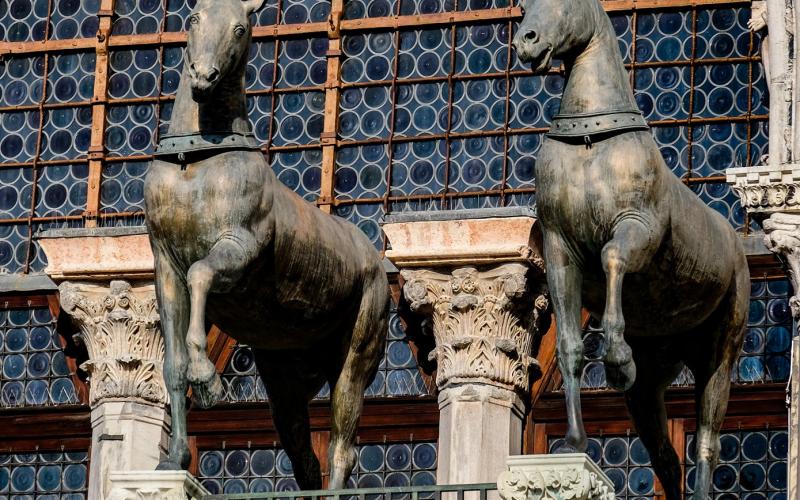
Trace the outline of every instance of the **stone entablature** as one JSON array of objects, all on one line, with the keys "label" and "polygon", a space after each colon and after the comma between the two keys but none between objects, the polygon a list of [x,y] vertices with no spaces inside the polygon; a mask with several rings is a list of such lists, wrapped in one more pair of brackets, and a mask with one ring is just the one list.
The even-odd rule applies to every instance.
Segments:
[{"label": "stone entablature", "polygon": [[616,500],[613,484],[595,463],[585,454],[574,454],[511,456],[508,460],[508,470],[500,474],[497,480],[498,492],[503,500]]},{"label": "stone entablature", "polygon": [[800,164],[786,164],[775,166],[739,167],[726,170],[727,181],[739,197],[742,205],[749,213],[765,216],[777,212],[788,212],[795,211],[800,212]]}]

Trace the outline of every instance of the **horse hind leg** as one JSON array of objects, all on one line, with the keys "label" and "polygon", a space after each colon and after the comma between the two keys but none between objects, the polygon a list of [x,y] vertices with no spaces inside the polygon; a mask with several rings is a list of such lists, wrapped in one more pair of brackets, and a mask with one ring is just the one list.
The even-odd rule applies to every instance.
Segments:
[{"label": "horse hind leg", "polygon": [[292,359],[287,361],[280,352],[273,353],[257,350],[254,354],[259,373],[266,387],[274,425],[279,435],[281,444],[291,461],[295,479],[302,490],[318,490],[322,488],[322,480],[319,460],[312,449],[308,408],[309,401],[318,393],[324,382],[324,376],[313,374],[314,366]]},{"label": "horse hind leg", "polygon": [[624,219],[615,226],[613,238],[603,247],[601,258],[607,284],[605,309],[602,324],[606,337],[606,351],[604,362],[608,382],[611,387],[620,390],[627,390],[633,385],[636,375],[636,366],[633,360],[631,349],[624,339],[625,322],[622,311],[622,292],[623,280],[626,273],[639,271],[648,264],[655,248],[652,233],[643,222],[637,219]]},{"label": "horse hind leg", "polygon": [[330,488],[336,489],[344,488],[357,460],[355,441],[359,420],[362,410],[364,393],[374,377],[384,349],[388,327],[388,285],[381,269],[379,278],[374,279],[365,289],[349,345],[339,372],[331,375],[332,434],[329,451],[330,475]]},{"label": "horse hind leg", "polygon": [[207,297],[212,289],[222,291],[230,288],[237,282],[256,251],[254,239],[243,231],[238,231],[234,237],[220,239],[212,248],[207,256],[191,265],[187,274],[187,282],[190,294],[191,312],[186,340],[189,359],[187,378],[191,384],[193,401],[201,408],[211,407],[224,396],[224,389],[215,367],[206,354],[206,342],[205,317]]},{"label": "horse hind leg", "polygon": [[664,387],[676,377],[683,363],[663,359],[664,351],[658,350],[658,355],[651,355],[654,351],[646,348],[634,351],[637,365],[641,368],[633,385],[625,394],[626,404],[633,420],[640,440],[648,451],[653,468],[661,483],[667,500],[680,500],[683,477],[679,459],[670,441],[667,417],[664,401]]},{"label": "horse hind leg", "polygon": [[710,497],[712,476],[719,457],[719,435],[728,404],[731,379],[731,371],[741,349],[746,323],[750,288],[748,268],[746,262],[742,262],[736,272],[736,278],[726,300],[721,303],[717,312],[701,327],[696,330],[695,338],[706,339],[700,347],[694,350],[697,356],[691,360],[690,367],[694,373],[697,411],[697,432],[695,440],[696,466],[694,492],[693,499],[698,500],[705,500]]}]

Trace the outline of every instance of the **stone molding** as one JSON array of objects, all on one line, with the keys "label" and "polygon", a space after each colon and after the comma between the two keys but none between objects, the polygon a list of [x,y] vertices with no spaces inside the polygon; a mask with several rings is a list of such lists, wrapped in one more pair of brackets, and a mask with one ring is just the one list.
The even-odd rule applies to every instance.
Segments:
[{"label": "stone molding", "polygon": [[89,373],[90,402],[93,406],[105,400],[125,399],[138,401],[150,404],[163,405],[168,401],[163,375],[164,347],[153,285],[133,286],[127,281],[117,280],[111,282],[109,286],[85,283],[64,282],[59,286],[61,307],[71,318],[80,331],[72,338],[86,347],[89,359],[79,367]]},{"label": "stone molding", "polygon": [[428,356],[437,362],[436,384],[440,391],[451,385],[467,383],[485,383],[513,391],[527,400],[531,383],[540,376],[539,362],[531,355],[535,337],[541,333],[542,323],[549,319],[549,300],[544,283],[530,284],[528,277],[531,267],[518,263],[508,263],[485,270],[479,270],[474,267],[462,267],[451,270],[409,269],[400,271],[405,281],[403,292],[413,312],[430,317],[436,347]]},{"label": "stone molding", "polygon": [[776,167],[768,166],[731,168],[726,171],[728,182],[740,199],[743,207],[750,213],[766,215],[777,212],[800,212],[800,164],[789,164]]},{"label": "stone molding", "polygon": [[501,473],[497,481],[498,492],[503,500],[615,500],[614,490],[611,482],[602,472],[597,465],[584,454],[562,454],[560,455],[545,455],[513,456],[508,459],[509,470]]},{"label": "stone molding", "polygon": [[129,472],[113,472],[110,474],[111,490],[107,500],[200,500],[210,494],[199,482],[186,471],[131,471]]}]

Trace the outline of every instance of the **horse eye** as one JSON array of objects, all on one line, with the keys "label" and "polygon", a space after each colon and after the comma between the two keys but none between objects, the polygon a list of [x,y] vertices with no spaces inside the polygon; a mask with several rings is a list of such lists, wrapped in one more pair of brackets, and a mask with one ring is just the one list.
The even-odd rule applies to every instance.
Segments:
[{"label": "horse eye", "polygon": [[244,27],[240,25],[238,25],[234,28],[234,32],[237,37],[243,37],[246,31]]},{"label": "horse eye", "polygon": [[199,18],[196,14],[191,16],[190,16],[189,20],[190,24],[194,25],[198,24],[199,20]]}]

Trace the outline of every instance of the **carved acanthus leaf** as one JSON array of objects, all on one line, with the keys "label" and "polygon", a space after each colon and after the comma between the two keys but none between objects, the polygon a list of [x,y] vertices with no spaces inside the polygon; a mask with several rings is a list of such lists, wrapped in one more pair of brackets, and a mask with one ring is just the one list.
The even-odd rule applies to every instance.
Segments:
[{"label": "carved acanthus leaf", "polygon": [[539,377],[539,365],[531,353],[535,337],[544,333],[549,319],[549,300],[543,283],[532,284],[528,282],[529,266],[513,263],[485,270],[468,267],[458,268],[448,272],[428,270],[403,270],[402,274],[405,280],[404,293],[413,312],[430,316],[437,347],[429,356],[437,362],[437,385],[441,391],[450,383],[472,382],[485,382],[514,391],[526,398],[532,381]]},{"label": "carved acanthus leaf", "polygon": [[166,404],[167,398],[163,376],[164,345],[159,326],[159,320],[155,295],[152,287],[133,288],[127,281],[112,281],[109,287],[63,282],[59,288],[62,308],[72,319],[79,331],[73,338],[86,347],[89,359],[80,367],[89,374],[90,403],[95,404],[104,399],[115,398],[133,398],[156,404]]},{"label": "carved acanthus leaf", "polygon": [[505,471],[499,476],[497,484],[500,496],[505,500],[615,500],[614,492],[592,472],[584,469],[572,468],[561,468],[548,470],[530,472],[514,471]]}]

